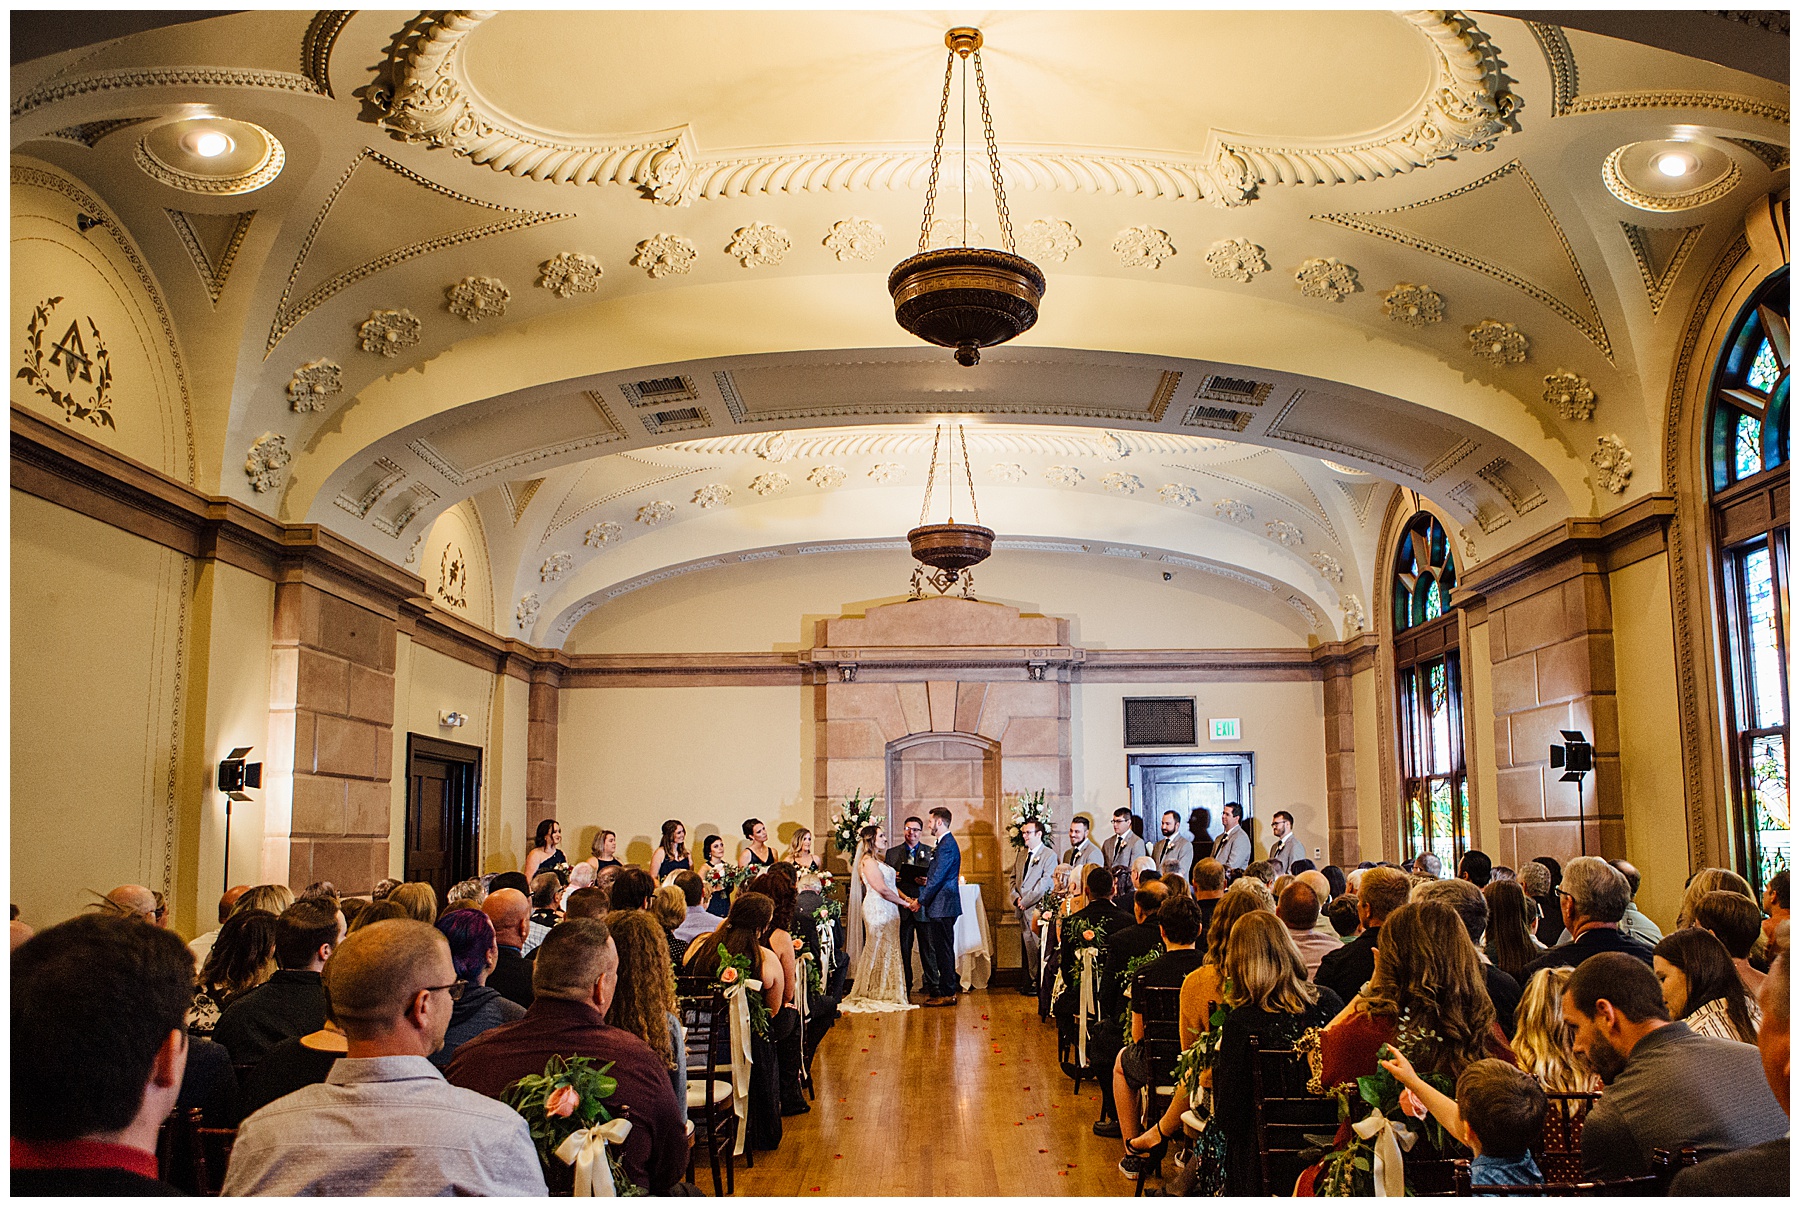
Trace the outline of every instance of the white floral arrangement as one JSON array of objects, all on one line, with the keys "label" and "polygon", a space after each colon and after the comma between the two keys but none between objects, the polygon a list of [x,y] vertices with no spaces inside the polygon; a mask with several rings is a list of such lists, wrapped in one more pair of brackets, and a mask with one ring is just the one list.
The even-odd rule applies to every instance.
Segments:
[{"label": "white floral arrangement", "polygon": [[1011,810],[1007,825],[1008,838],[1014,848],[1023,849],[1025,844],[1021,827],[1027,822],[1034,822],[1038,825],[1041,836],[1050,833],[1050,809],[1043,789],[1034,793],[1018,795]]},{"label": "white floral arrangement", "polygon": [[852,857],[860,845],[860,835],[863,828],[874,821],[875,798],[863,798],[859,790],[845,803],[833,821],[832,825],[834,846],[839,852]]}]

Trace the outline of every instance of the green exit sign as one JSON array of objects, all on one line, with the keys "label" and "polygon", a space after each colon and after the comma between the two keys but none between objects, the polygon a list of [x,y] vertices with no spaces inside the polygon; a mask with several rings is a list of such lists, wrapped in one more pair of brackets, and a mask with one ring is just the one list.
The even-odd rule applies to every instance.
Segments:
[{"label": "green exit sign", "polygon": [[1239,719],[1235,718],[1209,718],[1210,736],[1212,741],[1239,741],[1241,736]]}]

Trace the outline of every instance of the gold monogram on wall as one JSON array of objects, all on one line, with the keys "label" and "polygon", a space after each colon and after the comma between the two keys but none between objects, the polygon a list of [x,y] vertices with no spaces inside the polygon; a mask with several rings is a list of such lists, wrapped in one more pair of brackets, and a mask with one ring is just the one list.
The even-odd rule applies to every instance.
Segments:
[{"label": "gold monogram on wall", "polygon": [[466,609],[468,605],[467,596],[468,572],[463,553],[456,545],[448,545],[443,552],[440,564],[440,574],[437,591],[439,596],[449,606],[459,609]]},{"label": "gold monogram on wall", "polygon": [[[24,363],[15,376],[30,383],[38,394],[63,410],[66,423],[80,419],[117,430],[110,408],[112,400],[108,392],[113,380],[108,350],[92,318],[84,316],[89,335],[85,340],[81,331],[82,319],[72,319],[62,337],[51,344],[46,358],[44,344],[56,307],[65,299],[53,296],[35,306],[27,328]],[[55,370],[65,373],[64,390],[53,379]]]}]

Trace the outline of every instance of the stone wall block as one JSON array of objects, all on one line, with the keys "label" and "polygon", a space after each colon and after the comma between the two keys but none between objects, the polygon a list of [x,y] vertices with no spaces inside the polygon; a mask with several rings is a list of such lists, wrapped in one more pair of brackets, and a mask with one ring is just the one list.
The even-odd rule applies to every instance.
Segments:
[{"label": "stone wall block", "polygon": [[393,621],[332,595],[314,590],[309,593],[317,598],[317,606],[303,609],[301,639],[303,645],[330,652],[365,667],[391,673],[395,668],[397,628]]},{"label": "stone wall block", "polygon": [[1538,697],[1544,703],[1576,699],[1594,690],[1590,662],[1592,637],[1584,634],[1570,640],[1538,651],[1536,655]]},{"label": "stone wall block", "polygon": [[1547,762],[1549,746],[1562,744],[1561,730],[1572,727],[1571,707],[1567,704],[1556,704],[1511,715],[1508,719],[1512,731],[1511,746],[1514,764]]},{"label": "stone wall block", "polygon": [[1507,718],[1503,715],[1498,715],[1493,718],[1496,751],[1495,758],[1496,766],[1503,767],[1511,765],[1512,760],[1511,733]]},{"label": "stone wall block", "polygon": [[528,690],[528,720],[536,722],[545,722],[554,724],[558,719],[559,692],[555,684],[539,681],[530,684]]},{"label": "stone wall block", "polygon": [[341,832],[349,835],[384,836],[389,835],[392,788],[387,781],[344,780],[348,794],[344,825]]},{"label": "stone wall block", "polygon": [[395,706],[395,681],[393,675],[353,664],[349,666],[348,715],[380,724],[391,724],[394,718]]},{"label": "stone wall block", "polygon": [[1537,688],[1536,655],[1528,653],[1493,664],[1492,679],[1495,711],[1500,714],[1512,713],[1537,706],[1540,702]]},{"label": "stone wall block", "polygon": [[393,780],[393,731],[390,725],[377,726],[375,741],[375,767],[374,778],[384,784]]},{"label": "stone wall block", "polygon": [[1030,793],[1041,790],[1054,794],[1069,794],[1072,789],[1067,761],[1053,757],[1002,758],[1002,794]]},{"label": "stone wall block", "polygon": [[931,681],[926,684],[930,720],[929,727],[932,732],[953,732],[956,727],[956,705],[958,684],[954,681]]},{"label": "stone wall block", "polygon": [[346,833],[346,779],[296,774],[293,781],[292,810],[292,832],[296,834],[323,835],[341,835]]},{"label": "stone wall block", "polygon": [[1606,580],[1601,574],[1590,572],[1564,583],[1565,604],[1571,633],[1598,631],[1610,632],[1613,627],[1610,596]]},{"label": "stone wall block", "polygon": [[270,702],[273,707],[292,707],[297,700],[299,652],[298,647],[277,645],[271,649],[271,679]]},{"label": "stone wall block", "polygon": [[541,761],[528,761],[526,769],[526,790],[528,798],[543,801],[554,801],[556,768],[555,764]]},{"label": "stone wall block", "polygon": [[1538,766],[1502,767],[1497,774],[1497,808],[1500,821],[1504,823],[1542,821],[1545,816],[1545,791],[1542,768]]},{"label": "stone wall block", "polygon": [[[313,842],[309,839],[296,837],[289,840],[288,847],[288,869],[284,882],[292,886],[304,886],[314,881],[312,852]],[[340,886],[340,891],[346,891]]]},{"label": "stone wall block", "polygon": [[884,743],[907,736],[913,732],[901,703],[899,685],[891,683],[836,683],[826,685],[824,693],[826,719],[835,720],[857,718],[872,721],[880,730]]},{"label": "stone wall block", "polygon": [[366,839],[321,839],[312,841],[310,880],[298,883],[304,884],[317,880],[330,880],[341,895],[354,895],[369,892],[379,877],[374,875],[378,850],[382,877],[386,875],[387,847],[386,842],[372,843]]},{"label": "stone wall block", "polygon": [[978,794],[980,786],[981,752],[973,748],[965,748],[968,752],[960,757],[951,757],[941,761],[908,759],[913,773],[913,794],[920,798],[941,800],[967,798]]},{"label": "stone wall block", "polygon": [[886,739],[878,724],[866,718],[826,721],[822,727],[822,754],[830,759],[843,757],[865,759],[885,757]]},{"label": "stone wall block", "polygon": [[982,682],[959,683],[955,711],[955,726],[958,731],[968,733],[978,732],[983,710],[983,705],[988,685]]},{"label": "stone wall block", "polygon": [[932,731],[931,712],[926,682],[910,682],[898,684],[897,689],[908,735]]},{"label": "stone wall block", "polygon": [[1581,836],[1578,826],[1573,821],[1543,821],[1535,823],[1518,825],[1514,834],[1516,845],[1515,861],[1507,866],[1518,867],[1521,861],[1527,861],[1538,856],[1549,855],[1564,864],[1581,854]]},{"label": "stone wall block", "polygon": [[884,759],[832,759],[825,762],[827,768],[825,794],[835,802],[840,803],[854,792],[860,791],[865,795],[886,793],[886,768]]},{"label": "stone wall block", "polygon": [[1505,617],[1505,658],[1510,659],[1524,653],[1565,640],[1577,632],[1586,632],[1586,625],[1572,626],[1565,609],[1565,594],[1560,585],[1509,604],[1500,611]]},{"label": "stone wall block", "polygon": [[349,689],[349,664],[337,657],[303,646],[298,652],[296,702],[299,707],[340,716],[348,713]]},{"label": "stone wall block", "polygon": [[1571,727],[1586,734],[1594,746],[1597,759],[1608,755],[1617,757],[1620,746],[1617,696],[1612,695],[1593,695],[1571,702]]},{"label": "stone wall block", "polygon": [[1005,758],[1025,756],[1059,756],[1067,753],[1063,748],[1067,727],[1055,718],[1037,717],[1014,717],[1008,724],[1002,738],[1002,751]]},{"label": "stone wall block", "polygon": [[373,777],[376,772],[376,754],[378,727],[362,722],[327,716],[315,716],[317,732],[314,767],[317,773],[342,776]]}]

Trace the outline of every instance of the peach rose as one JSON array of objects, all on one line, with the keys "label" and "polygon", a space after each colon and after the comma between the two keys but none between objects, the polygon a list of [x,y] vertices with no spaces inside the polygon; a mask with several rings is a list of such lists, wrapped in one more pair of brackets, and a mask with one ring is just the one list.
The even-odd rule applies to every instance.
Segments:
[{"label": "peach rose", "polygon": [[1404,1113],[1418,1120],[1423,1120],[1428,1112],[1424,1102],[1409,1088],[1403,1088],[1399,1097],[1399,1106]]},{"label": "peach rose", "polygon": [[546,1098],[545,1111],[548,1116],[567,1118],[580,1106],[580,1096],[573,1087],[564,1085],[555,1090]]},{"label": "peach rose", "polygon": [[1090,929],[1084,931],[1082,936],[1084,941],[1091,942],[1095,939],[1095,932]]},{"label": "peach rose", "polygon": [[734,967],[726,967],[719,975],[720,982],[727,985],[735,984],[739,978],[739,970]]}]

